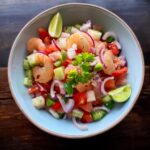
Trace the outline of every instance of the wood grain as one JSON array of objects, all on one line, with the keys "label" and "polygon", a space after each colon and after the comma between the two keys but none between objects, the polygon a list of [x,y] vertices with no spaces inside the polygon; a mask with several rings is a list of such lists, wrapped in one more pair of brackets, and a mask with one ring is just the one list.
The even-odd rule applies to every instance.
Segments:
[{"label": "wood grain", "polygon": [[126,21],[131,27],[135,32],[142,46],[145,58],[146,65],[150,65],[150,61],[149,57],[150,53],[150,37],[149,39],[150,32],[149,28],[150,22],[150,1],[148,0],[41,0],[0,0],[0,54],[1,52],[0,59],[0,67],[6,67],[7,65],[8,56],[10,51],[11,46],[16,36],[20,30],[32,17],[36,15],[40,12],[46,9],[59,4],[70,2],[78,2],[95,4],[101,6],[105,7],[114,12]]},{"label": "wood grain", "polygon": [[36,149],[40,150],[45,149],[59,149],[57,148],[65,149],[72,145],[76,148],[79,148],[79,144],[81,146],[102,147],[114,149],[131,150],[135,149],[136,150],[146,149],[148,150],[150,147],[150,103],[149,99],[150,95],[150,67],[146,67],[146,74],[143,88],[139,98],[137,102],[132,110],[126,118],[118,125],[111,130],[101,135],[94,137],[86,139],[78,140],[72,140],[64,139],[56,137],[49,135],[38,129],[28,121],[18,108],[13,99],[11,95],[10,90],[8,85],[7,74],[7,68],[0,68],[0,149],[7,150],[16,150]]}]

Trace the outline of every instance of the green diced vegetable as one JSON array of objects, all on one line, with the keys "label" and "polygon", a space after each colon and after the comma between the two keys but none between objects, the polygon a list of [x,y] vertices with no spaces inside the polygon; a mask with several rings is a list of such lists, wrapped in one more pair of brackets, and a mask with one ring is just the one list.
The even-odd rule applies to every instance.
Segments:
[{"label": "green diced vegetable", "polygon": [[103,65],[100,63],[99,63],[95,65],[94,70],[95,71],[101,71],[103,69]]},{"label": "green diced vegetable", "polygon": [[23,66],[24,70],[30,70],[30,68],[31,68],[29,63],[27,59],[24,59]]},{"label": "green diced vegetable", "polygon": [[109,43],[113,42],[115,40],[114,37],[111,36],[109,37],[105,40]]},{"label": "green diced vegetable", "polygon": [[66,30],[67,33],[71,33],[72,26],[68,26]]},{"label": "green diced vegetable", "polygon": [[83,112],[77,109],[74,109],[72,112],[72,116],[78,118],[80,118],[80,120],[83,116]]},{"label": "green diced vegetable", "polygon": [[50,107],[54,105],[56,103],[54,101],[49,98],[47,98],[46,103],[47,106]]},{"label": "green diced vegetable", "polygon": [[62,64],[61,60],[59,60],[55,62],[54,65],[54,66],[58,67]]},{"label": "green diced vegetable", "polygon": [[57,112],[50,108],[49,111],[54,118],[59,119],[59,114]]},{"label": "green diced vegetable", "polygon": [[27,78],[32,80],[33,76],[32,75],[32,70],[26,70],[25,73],[25,75]]},{"label": "green diced vegetable", "polygon": [[26,77],[25,76],[23,83],[25,86],[30,87],[32,86],[32,80]]},{"label": "green diced vegetable", "polygon": [[64,80],[65,76],[64,69],[64,67],[57,67],[59,68],[55,68],[54,71],[55,79],[62,80]]},{"label": "green diced vegetable", "polygon": [[79,31],[81,26],[80,24],[76,24],[75,26]]},{"label": "green diced vegetable", "polygon": [[104,96],[102,99],[103,103],[105,103],[111,101],[113,99],[108,95]]},{"label": "green diced vegetable", "polygon": [[63,119],[65,115],[65,113],[58,113],[59,117],[59,119]]},{"label": "green diced vegetable", "polygon": [[33,106],[39,109],[41,109],[45,107],[45,100],[43,96],[39,96],[34,98],[33,97],[32,102]]},{"label": "green diced vegetable", "polygon": [[106,96],[102,98],[102,100],[104,104],[108,109],[112,109],[114,106],[114,102],[111,97],[112,96],[107,95]]},{"label": "green diced vegetable", "polygon": [[36,56],[33,52],[33,54],[29,54],[31,55],[27,56],[27,59],[31,67],[33,67],[37,65],[37,61]]},{"label": "green diced vegetable", "polygon": [[96,110],[92,112],[92,117],[94,121],[97,121],[102,119],[107,113],[105,110],[103,110],[99,109],[101,110]]},{"label": "green diced vegetable", "polygon": [[64,86],[66,90],[67,94],[72,94],[73,93],[73,89],[72,85],[68,83],[64,83]]},{"label": "green diced vegetable", "polygon": [[62,57],[62,61],[65,61],[67,57],[67,55],[66,51],[62,50],[61,53]]},{"label": "green diced vegetable", "polygon": [[108,102],[107,101],[104,105],[109,109],[112,109],[114,106],[114,101],[112,100]]}]

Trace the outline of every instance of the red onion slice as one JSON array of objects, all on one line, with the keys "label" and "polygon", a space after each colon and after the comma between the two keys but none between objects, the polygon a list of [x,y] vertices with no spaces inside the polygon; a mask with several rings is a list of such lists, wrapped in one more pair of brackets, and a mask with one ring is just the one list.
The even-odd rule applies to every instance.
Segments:
[{"label": "red onion slice", "polygon": [[110,110],[104,106],[98,106],[100,107],[95,107],[94,106],[93,111],[100,110],[105,110],[107,112],[111,111]]},{"label": "red onion slice", "polygon": [[53,38],[52,43],[58,50],[61,50],[54,39]]},{"label": "red onion slice", "polygon": [[105,83],[109,80],[113,80],[115,78],[113,77],[108,77],[104,79],[101,84],[101,91],[103,95],[107,95],[107,91],[105,89]]},{"label": "red onion slice", "polygon": [[67,103],[65,103],[61,96],[58,94],[57,95],[58,99],[60,102],[63,109],[65,113],[68,113],[73,109],[74,105],[74,100],[73,99],[69,99]]},{"label": "red onion slice", "polygon": [[91,53],[95,54],[96,50],[94,47],[91,47],[90,49],[90,53]]},{"label": "red onion slice", "polygon": [[86,32],[84,32],[89,38],[92,42],[92,43],[95,48],[95,44],[94,40],[90,34]]},{"label": "red onion slice", "polygon": [[103,35],[102,40],[106,40],[107,38],[111,36],[115,38],[115,40],[116,38],[117,40],[116,35],[114,32],[110,31],[108,32],[107,32]]},{"label": "red onion slice", "polygon": [[51,85],[50,92],[51,97],[54,98],[55,98],[55,95],[56,91],[54,91],[54,88],[56,84],[58,85],[60,89],[60,93],[64,95],[65,93],[65,91],[64,86],[62,82],[58,80],[54,80]]},{"label": "red onion slice", "polygon": [[88,128],[87,125],[79,123],[77,121],[75,117],[72,118],[73,124],[79,129],[84,131],[89,129]]},{"label": "red onion slice", "polygon": [[36,82],[37,87],[38,86],[40,91],[46,91],[47,93],[47,91],[40,83]]},{"label": "red onion slice", "polygon": [[106,69],[107,67],[104,61],[104,57],[103,54],[105,49],[102,47],[99,51],[99,57],[101,62]]}]

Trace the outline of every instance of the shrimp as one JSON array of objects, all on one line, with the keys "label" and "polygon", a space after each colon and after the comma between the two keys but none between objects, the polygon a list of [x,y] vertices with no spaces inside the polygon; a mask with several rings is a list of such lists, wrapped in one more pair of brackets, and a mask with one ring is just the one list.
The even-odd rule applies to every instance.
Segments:
[{"label": "shrimp", "polygon": [[41,53],[36,53],[32,55],[35,55],[35,60],[38,65],[42,65],[40,66],[36,66],[32,69],[32,73],[35,81],[39,82],[40,83],[46,83],[50,81],[53,77],[53,64],[50,58],[47,56]]},{"label": "shrimp", "polygon": [[34,38],[30,38],[27,43],[27,49],[30,54],[31,52],[32,54],[33,50],[44,51],[46,48],[45,44],[43,42],[40,38],[32,37]]},{"label": "shrimp", "polygon": [[105,73],[109,75],[111,75],[113,71],[114,73],[115,69],[115,66],[113,62],[113,56],[111,52],[112,51],[107,50],[104,54],[104,62],[106,66],[106,68],[103,68],[104,72]]},{"label": "shrimp", "polygon": [[67,49],[71,48],[73,44],[76,44],[78,49],[80,49],[84,51],[90,51],[90,47],[92,46],[92,43],[89,39],[85,33],[81,32],[79,32],[72,34],[67,40]]}]

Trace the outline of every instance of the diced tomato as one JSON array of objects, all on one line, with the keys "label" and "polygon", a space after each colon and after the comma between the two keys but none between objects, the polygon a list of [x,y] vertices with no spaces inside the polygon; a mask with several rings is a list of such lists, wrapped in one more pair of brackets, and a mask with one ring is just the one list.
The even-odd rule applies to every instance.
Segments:
[{"label": "diced tomato", "polygon": [[81,108],[81,109],[87,112],[91,112],[93,109],[93,107],[91,103],[87,103],[83,105],[78,106]]},{"label": "diced tomato", "polygon": [[116,85],[117,86],[122,86],[126,84],[127,83],[127,79],[126,74],[124,74],[117,77],[115,77]]},{"label": "diced tomato", "polygon": [[28,89],[28,91],[29,94],[34,94],[38,92],[39,92],[39,88],[36,86],[34,86]]},{"label": "diced tomato", "polygon": [[51,53],[58,50],[57,49],[54,45],[51,44],[51,46],[50,44],[46,50],[48,53]]},{"label": "diced tomato", "polygon": [[103,103],[101,99],[96,99],[96,101],[92,102],[92,105],[95,106],[101,106]]},{"label": "diced tomato", "polygon": [[60,109],[61,107],[61,106],[60,102],[56,102],[53,106],[51,106],[52,109],[56,111]]},{"label": "diced tomato", "polygon": [[67,65],[72,63],[72,60],[68,58],[63,62],[62,61],[62,65],[66,67]]},{"label": "diced tomato", "polygon": [[91,114],[87,112],[84,112],[83,116],[81,120],[83,123],[88,123],[93,122],[93,119]]},{"label": "diced tomato", "polygon": [[112,75],[115,77],[117,77],[127,73],[128,72],[128,68],[126,67],[124,67],[120,69],[113,72]]},{"label": "diced tomato", "polygon": [[109,44],[108,45],[108,49],[110,49],[113,54],[114,55],[118,55],[120,51],[119,50],[117,46],[115,44],[111,43]]},{"label": "diced tomato", "polygon": [[73,97],[75,101],[75,105],[77,106],[82,105],[87,103],[87,98],[86,93],[77,93],[73,95]]},{"label": "diced tomato", "polygon": [[38,32],[40,39],[42,39],[43,43],[45,38],[45,37],[49,36],[48,31],[44,28],[40,28],[39,27]]},{"label": "diced tomato", "polygon": [[106,91],[108,91],[112,90],[116,88],[115,81],[113,80],[109,80],[105,83],[105,87]]},{"label": "diced tomato", "polygon": [[78,54],[82,52],[82,50],[81,49],[77,49],[76,52],[76,54]]}]

